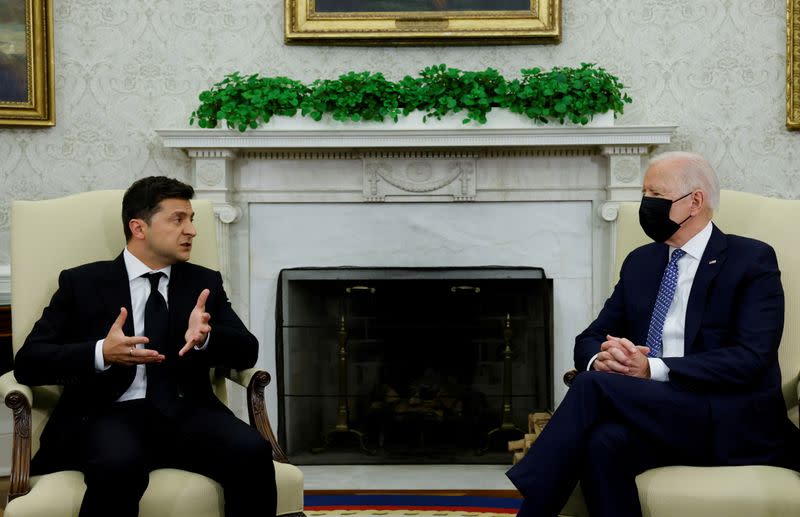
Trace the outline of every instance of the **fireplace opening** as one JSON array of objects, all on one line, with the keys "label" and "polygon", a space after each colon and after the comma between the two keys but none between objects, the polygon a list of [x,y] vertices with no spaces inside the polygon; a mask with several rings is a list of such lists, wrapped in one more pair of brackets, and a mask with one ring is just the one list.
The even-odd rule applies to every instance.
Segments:
[{"label": "fireplace opening", "polygon": [[488,266],[476,268],[299,268],[283,270],[279,276],[276,315],[280,439],[294,464],[469,463],[508,463],[507,440],[521,438],[530,412],[549,410],[553,408],[553,284],[541,268]]}]

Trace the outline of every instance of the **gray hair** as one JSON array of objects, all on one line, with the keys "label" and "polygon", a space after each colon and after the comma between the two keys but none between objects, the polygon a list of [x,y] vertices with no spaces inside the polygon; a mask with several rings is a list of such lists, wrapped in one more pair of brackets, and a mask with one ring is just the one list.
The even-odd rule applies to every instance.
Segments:
[{"label": "gray hair", "polygon": [[662,153],[650,159],[648,166],[667,160],[676,160],[676,172],[680,173],[677,179],[683,193],[695,190],[703,190],[708,205],[712,212],[716,211],[719,207],[720,201],[720,187],[718,178],[713,168],[704,157],[696,153],[676,151]]}]

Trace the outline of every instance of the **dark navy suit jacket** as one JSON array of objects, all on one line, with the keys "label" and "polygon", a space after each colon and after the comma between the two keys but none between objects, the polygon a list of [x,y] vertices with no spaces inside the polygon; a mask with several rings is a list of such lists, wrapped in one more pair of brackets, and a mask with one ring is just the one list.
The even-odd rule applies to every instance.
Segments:
[{"label": "dark navy suit jacket", "polygon": [[[133,327],[129,281],[122,254],[114,260],[88,264],[61,272],[57,290],[15,358],[15,375],[19,382],[30,385],[64,385],[63,393],[41,436],[41,448],[34,460],[35,469],[42,472],[59,469],[59,459],[62,453],[74,446],[73,436],[82,431],[83,424],[99,410],[115,401],[128,387],[135,376],[135,367],[115,364],[103,372],[97,372],[93,363],[96,340],[105,338],[121,307],[127,307],[128,315],[123,328],[125,335],[133,336]],[[168,349],[162,351],[166,357],[163,366],[176,381],[183,397],[184,404],[229,411],[214,395],[209,377],[209,367],[249,368],[257,361],[258,343],[232,309],[225,293],[219,272],[189,263],[177,263],[172,266],[168,288],[170,323]],[[203,288],[210,288],[205,310],[211,314],[212,329],[207,347],[178,357],[177,353],[185,343],[184,337],[189,316]]]},{"label": "dark navy suit jacket", "polygon": [[[685,323],[684,357],[663,358],[670,371],[670,382],[683,391],[697,393],[697,403],[707,405],[710,419],[711,461],[716,464],[786,464],[786,442],[798,433],[788,419],[781,388],[781,377],[777,353],[782,333],[784,316],[784,296],[775,252],[770,246],[760,241],[723,233],[715,226],[697,270],[689,297]],[[622,265],[619,282],[595,321],[577,337],[574,352],[575,366],[580,371],[586,370],[589,361],[598,351],[607,334],[627,338],[637,345],[644,345],[661,278],[668,260],[668,245],[652,242],[631,252]]]}]

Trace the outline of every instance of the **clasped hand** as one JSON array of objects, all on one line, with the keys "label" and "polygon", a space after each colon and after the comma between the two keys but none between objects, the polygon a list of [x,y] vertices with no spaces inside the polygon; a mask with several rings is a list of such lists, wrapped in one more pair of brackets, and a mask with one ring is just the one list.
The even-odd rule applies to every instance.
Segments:
[{"label": "clasped hand", "polygon": [[601,350],[592,364],[593,369],[611,373],[616,373],[635,377],[650,378],[649,362],[646,355],[651,351],[648,347],[634,345],[630,340],[607,335],[606,341],[601,344]]},{"label": "clasped hand", "polygon": [[[126,336],[122,330],[128,314],[126,308],[121,307],[119,315],[111,326],[103,344],[103,357],[106,364],[111,363],[129,365],[159,363],[166,359],[164,355],[156,350],[144,348],[137,348],[138,344],[146,345],[150,340],[145,336]],[[210,314],[206,312],[205,305],[210,292],[208,289],[204,289],[198,297],[197,303],[190,314],[186,331],[184,337],[186,342],[179,352],[179,357],[183,355],[194,347],[203,345],[211,329],[209,324]]]}]

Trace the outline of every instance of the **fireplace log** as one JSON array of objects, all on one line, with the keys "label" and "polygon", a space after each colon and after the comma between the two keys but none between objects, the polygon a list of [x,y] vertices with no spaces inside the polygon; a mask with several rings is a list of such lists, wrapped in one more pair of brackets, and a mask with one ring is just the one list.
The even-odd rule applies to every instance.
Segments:
[{"label": "fireplace log", "polygon": [[521,451],[525,451],[525,439],[521,439],[517,440],[513,440],[508,442],[508,451],[511,452]]},{"label": "fireplace log", "polygon": [[549,412],[538,412],[534,413],[529,413],[528,420],[529,433],[526,433],[522,439],[514,440],[508,442],[508,448],[509,452],[513,452],[513,456],[512,460],[514,464],[526,454],[532,445],[541,433],[543,429],[552,416]]},{"label": "fireplace log", "polygon": [[550,419],[552,414],[548,412],[536,412],[534,413],[530,413],[528,417],[528,427],[529,433],[535,434],[539,434]]}]

